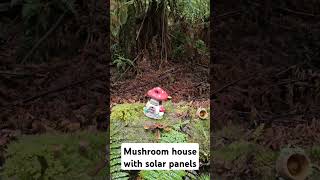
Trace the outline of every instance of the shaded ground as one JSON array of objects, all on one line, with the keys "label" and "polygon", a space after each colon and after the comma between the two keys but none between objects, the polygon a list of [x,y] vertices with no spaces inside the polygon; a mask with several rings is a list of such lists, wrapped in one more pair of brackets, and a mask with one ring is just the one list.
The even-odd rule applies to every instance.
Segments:
[{"label": "shaded ground", "polygon": [[[71,46],[61,49],[55,56],[51,56],[44,62],[34,62],[32,58],[27,60],[25,64],[21,64],[19,51],[21,47],[21,39],[23,35],[23,23],[19,14],[13,17],[1,16],[1,25],[0,68],[0,107],[1,111],[0,118],[0,165],[4,162],[3,155],[6,145],[24,134],[36,134],[50,132],[73,132],[86,129],[95,130],[106,130],[107,126],[105,116],[107,112],[109,81],[108,77],[109,67],[106,51],[109,42],[107,29],[104,24],[108,24],[104,2],[97,2],[96,13],[91,12],[93,3],[84,4],[79,15],[80,22],[74,21],[74,17],[66,17],[61,26],[48,37],[48,41],[61,41]],[[202,66],[193,64],[169,63],[161,69],[138,66],[139,73],[136,68],[120,80],[115,80],[117,75],[112,68],[111,74],[113,75],[112,81],[111,98],[112,104],[126,101],[144,101],[144,95],[148,89],[158,85],[165,88],[172,97],[174,102],[185,100],[195,100],[203,106],[208,106],[209,86],[207,82],[208,70]],[[161,77],[155,80],[154,75]],[[65,37],[60,37],[62,31]]]},{"label": "shaded ground", "polygon": [[149,89],[159,86],[167,91],[168,95],[172,96],[174,102],[185,101],[197,100],[208,101],[209,93],[208,73],[208,68],[205,68],[199,65],[178,62],[174,63],[171,63],[161,69],[147,67],[143,66],[139,66],[138,74],[134,74],[133,72],[129,73],[124,77],[123,75],[121,80],[116,72],[112,73],[111,103],[118,103],[127,101],[131,102],[136,101],[145,101],[145,95]]},{"label": "shaded ground", "polygon": [[[61,26],[48,37],[47,41],[68,41],[69,48],[60,49],[54,56],[50,56],[46,61],[38,62],[34,62],[32,58],[28,60],[24,65],[20,63],[19,55],[22,45],[20,40],[23,35],[22,21],[19,12],[14,17],[8,16],[0,16],[1,34],[2,41],[0,47],[0,107],[1,111],[0,116],[0,165],[4,160],[2,156],[7,143],[23,134],[35,134],[49,132],[72,132],[85,129],[102,130],[106,130],[106,121],[105,117],[108,92],[108,67],[106,50],[108,47],[108,38],[106,28],[107,17],[105,9],[105,2],[97,2],[97,14],[90,14],[90,11],[84,11],[78,15],[82,22],[75,22],[73,17],[68,16],[64,18]],[[86,6],[76,8],[80,11],[84,7],[90,10],[91,4]],[[66,37],[55,39],[57,35],[61,35],[62,31]],[[92,15],[96,15],[96,22],[92,23],[91,19]],[[90,28],[90,32],[86,30]]]}]

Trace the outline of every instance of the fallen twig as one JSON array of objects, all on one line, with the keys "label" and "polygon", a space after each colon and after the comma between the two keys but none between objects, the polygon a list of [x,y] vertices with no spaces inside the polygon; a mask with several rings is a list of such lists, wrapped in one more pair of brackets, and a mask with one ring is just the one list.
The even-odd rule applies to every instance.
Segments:
[{"label": "fallen twig", "polygon": [[65,11],[58,19],[54,25],[42,36],[32,48],[22,60],[21,62],[22,64],[25,63],[25,62],[33,53],[44,40],[55,30],[62,21],[66,13]]},{"label": "fallen twig", "polygon": [[223,18],[224,17],[236,15],[242,12],[242,9],[236,9],[238,10],[234,10],[226,13],[216,15],[215,19],[216,18]]},{"label": "fallen twig", "polygon": [[246,80],[250,80],[250,79],[255,77],[258,73],[259,72],[256,72],[252,74],[243,78],[241,78],[229,83],[218,89],[212,92],[210,96],[210,99],[213,99],[213,96],[219,93],[225,89],[241,81]]},{"label": "fallen twig", "polygon": [[42,75],[31,73],[23,73],[8,71],[0,71],[0,74],[10,76],[31,76],[40,77],[44,77],[44,75]]},{"label": "fallen twig", "polygon": [[280,8],[276,8],[279,9],[281,11],[293,14],[295,15],[309,17],[320,18],[320,15],[313,14],[309,13],[304,13],[306,12],[291,10],[293,9],[284,8],[278,7]]},{"label": "fallen twig", "polygon": [[[309,17],[310,19],[310,17],[315,18],[320,18],[320,15],[309,13],[304,12],[290,9],[289,8],[279,7],[274,8],[276,9],[283,12],[287,12],[287,13],[299,16]],[[263,6],[259,3],[251,2],[248,2],[251,4],[257,7]]]},{"label": "fallen twig", "polygon": [[[173,71],[177,72],[181,70],[180,69],[172,68],[158,75],[156,79],[159,81],[164,79],[167,78],[168,74],[169,73]],[[139,84],[139,87],[138,87],[134,86],[130,87],[132,88],[126,89],[125,90],[125,91],[129,91],[133,89],[138,89],[140,86],[142,88],[144,88],[150,84],[155,83],[154,81],[148,81],[147,83],[143,84]],[[111,89],[110,91],[112,91]]]},{"label": "fallen twig", "polygon": [[65,90],[79,85],[86,82],[91,81],[95,79],[103,77],[108,75],[100,75],[98,76],[90,77],[86,79],[75,82],[72,83],[61,87],[59,87],[55,89],[44,92],[34,96],[17,101],[11,104],[8,104],[1,107],[1,108],[8,107],[13,107],[15,106],[24,104],[29,102],[40,98],[54,93],[60,92]]}]

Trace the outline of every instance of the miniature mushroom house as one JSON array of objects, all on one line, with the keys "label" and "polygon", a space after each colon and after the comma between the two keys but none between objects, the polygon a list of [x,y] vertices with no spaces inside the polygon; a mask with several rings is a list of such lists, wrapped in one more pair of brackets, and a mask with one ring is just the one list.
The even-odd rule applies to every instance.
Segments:
[{"label": "miniature mushroom house", "polygon": [[163,115],[164,115],[165,109],[162,103],[162,102],[167,100],[168,99],[168,95],[163,89],[159,87],[155,87],[147,92],[147,96],[150,98],[145,107],[144,108],[144,113],[147,117],[155,119],[162,119]]}]

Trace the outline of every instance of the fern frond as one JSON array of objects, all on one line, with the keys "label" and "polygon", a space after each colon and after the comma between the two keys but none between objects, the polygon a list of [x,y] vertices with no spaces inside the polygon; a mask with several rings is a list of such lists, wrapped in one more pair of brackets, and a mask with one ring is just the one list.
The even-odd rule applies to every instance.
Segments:
[{"label": "fern frond", "polygon": [[123,137],[122,136],[121,131],[124,127],[120,126],[123,124],[117,123],[112,123],[111,127],[110,128],[110,140],[111,138],[110,147],[110,167],[111,179],[118,180],[125,180],[129,179],[129,173],[122,170],[121,169],[121,143],[124,142],[125,138]]},{"label": "fern frond", "polygon": [[162,170],[157,171],[153,170],[141,170],[139,174],[142,179],[146,180],[163,179],[177,180],[181,180],[186,176],[186,172],[181,170],[174,170],[170,171]]}]

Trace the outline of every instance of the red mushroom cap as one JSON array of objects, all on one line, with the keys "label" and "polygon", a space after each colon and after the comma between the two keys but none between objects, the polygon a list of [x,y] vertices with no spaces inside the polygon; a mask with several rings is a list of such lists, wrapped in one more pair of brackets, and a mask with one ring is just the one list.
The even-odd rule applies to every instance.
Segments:
[{"label": "red mushroom cap", "polygon": [[162,106],[161,106],[159,111],[161,112],[165,112],[165,108]]},{"label": "red mushroom cap", "polygon": [[163,101],[167,100],[168,96],[168,95],[163,89],[159,87],[156,87],[152,89],[147,92],[147,95],[151,98],[155,99],[159,101]]}]

